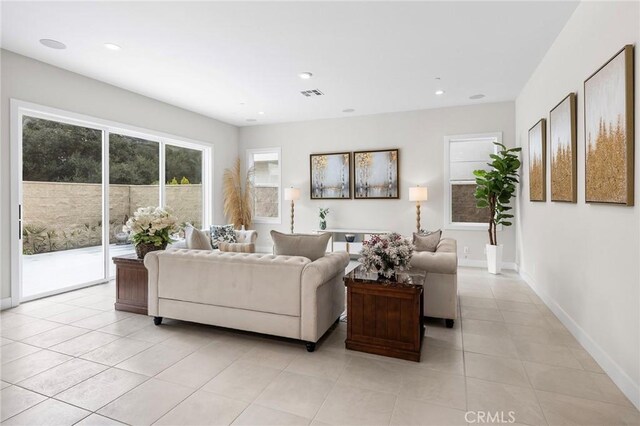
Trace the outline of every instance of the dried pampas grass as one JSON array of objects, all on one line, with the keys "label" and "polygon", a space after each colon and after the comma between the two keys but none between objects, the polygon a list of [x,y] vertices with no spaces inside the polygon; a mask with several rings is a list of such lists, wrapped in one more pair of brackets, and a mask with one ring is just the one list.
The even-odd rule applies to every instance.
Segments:
[{"label": "dried pampas grass", "polygon": [[225,216],[232,223],[236,229],[241,229],[243,225],[246,229],[250,229],[252,224],[253,212],[253,202],[254,198],[253,177],[254,172],[253,168],[249,169],[244,180],[244,190],[242,184],[240,159],[238,157],[233,168],[225,170],[223,177],[223,183],[224,203],[223,207]]}]

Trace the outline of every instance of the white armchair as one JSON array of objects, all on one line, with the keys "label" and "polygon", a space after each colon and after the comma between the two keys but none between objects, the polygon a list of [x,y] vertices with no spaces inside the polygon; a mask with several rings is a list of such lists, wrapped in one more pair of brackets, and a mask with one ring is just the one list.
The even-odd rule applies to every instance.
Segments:
[{"label": "white armchair", "polygon": [[255,253],[255,243],[258,236],[257,231],[253,230],[235,230],[236,241],[235,243],[219,242],[218,247],[221,252],[230,252],[251,253]]}]

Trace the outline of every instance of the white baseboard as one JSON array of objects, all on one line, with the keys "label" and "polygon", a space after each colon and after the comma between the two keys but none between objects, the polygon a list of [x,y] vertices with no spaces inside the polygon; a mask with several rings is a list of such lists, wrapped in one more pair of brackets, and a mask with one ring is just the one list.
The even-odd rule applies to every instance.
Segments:
[{"label": "white baseboard", "polygon": [[[458,266],[468,267],[487,268],[487,264],[486,260],[478,260],[458,258]],[[503,262],[502,268],[508,270],[517,270],[517,266],[515,262]]]},{"label": "white baseboard", "polygon": [[12,307],[12,301],[11,297],[6,298],[0,299],[0,310],[8,309]]},{"label": "white baseboard", "polygon": [[633,404],[640,410],[640,384],[636,383],[608,354],[597,342],[593,340],[585,330],[581,328],[579,324],[556,303],[557,302],[538,287],[532,277],[525,272],[521,270],[520,275],[542,300],[576,339],[594,359]]}]

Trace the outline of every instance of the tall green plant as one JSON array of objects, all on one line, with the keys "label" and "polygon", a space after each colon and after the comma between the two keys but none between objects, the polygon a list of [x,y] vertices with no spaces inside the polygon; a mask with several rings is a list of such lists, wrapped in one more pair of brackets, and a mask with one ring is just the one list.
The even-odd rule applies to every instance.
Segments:
[{"label": "tall green plant", "polygon": [[509,205],[511,200],[515,195],[516,185],[519,181],[518,169],[522,166],[517,154],[522,148],[509,148],[499,143],[493,143],[500,148],[497,154],[491,154],[490,158],[494,161],[487,163],[491,170],[475,170],[477,188],[475,194],[477,208],[489,208],[490,212],[489,227],[489,239],[491,245],[497,245],[497,225],[511,226],[513,215],[508,213],[513,208]]}]

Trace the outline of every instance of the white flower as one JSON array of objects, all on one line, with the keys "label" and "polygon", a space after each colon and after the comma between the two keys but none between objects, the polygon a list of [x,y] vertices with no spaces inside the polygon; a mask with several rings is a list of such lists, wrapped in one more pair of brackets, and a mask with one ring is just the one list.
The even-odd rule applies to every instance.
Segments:
[{"label": "white flower", "polygon": [[137,209],[133,217],[126,222],[126,228],[135,235],[138,234],[144,234],[153,235],[166,229],[169,233],[174,232],[177,228],[177,219],[164,209],[160,207],[148,206],[150,207],[142,207]]},{"label": "white flower", "polygon": [[376,236],[373,236],[370,240],[363,243],[363,248],[361,251],[361,258],[358,259],[364,266],[367,270],[381,274],[387,277],[391,277],[394,274],[408,269],[410,261],[412,257],[414,248],[413,244],[408,240],[395,233]]}]

